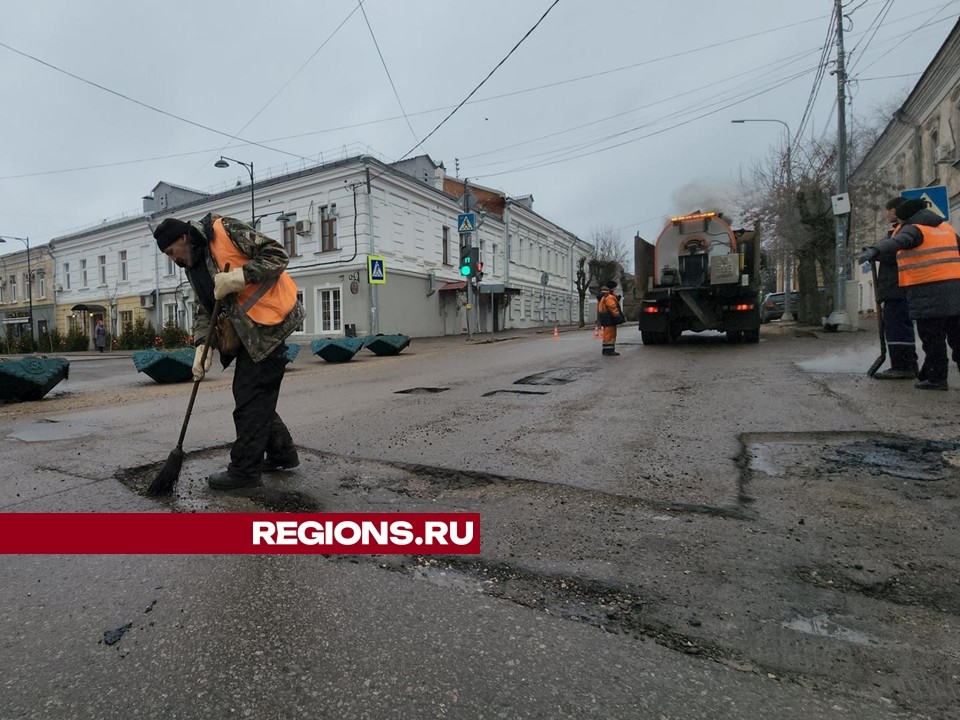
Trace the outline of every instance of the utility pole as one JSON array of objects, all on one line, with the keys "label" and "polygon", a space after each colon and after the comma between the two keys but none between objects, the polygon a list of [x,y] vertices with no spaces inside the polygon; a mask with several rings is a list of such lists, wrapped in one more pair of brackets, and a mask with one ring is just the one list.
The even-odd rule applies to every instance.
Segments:
[{"label": "utility pole", "polygon": [[[838,87],[837,104],[838,126],[838,162],[837,195],[847,194],[847,135],[845,117],[846,103],[845,86],[846,82],[843,37],[843,9],[841,0],[835,0],[835,9],[837,29],[837,66],[835,71]],[[851,329],[851,324],[846,308],[845,276],[847,228],[849,219],[849,212],[835,214],[835,267],[834,308],[825,325],[826,330]]]},{"label": "utility pole", "polygon": [[[472,277],[465,277],[467,304],[465,311],[465,315],[467,330],[467,339],[471,341],[471,331],[470,318],[473,305],[473,300]],[[469,212],[468,183],[466,177],[464,180],[463,205],[463,210],[465,214]],[[472,233],[468,232],[461,235],[461,246],[472,247]]]}]

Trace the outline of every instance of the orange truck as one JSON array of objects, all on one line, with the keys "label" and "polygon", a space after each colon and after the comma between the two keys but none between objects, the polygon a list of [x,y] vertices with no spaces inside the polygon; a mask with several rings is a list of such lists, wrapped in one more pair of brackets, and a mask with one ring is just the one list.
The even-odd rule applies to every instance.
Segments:
[{"label": "orange truck", "polygon": [[760,331],[760,236],[757,230],[733,229],[720,212],[697,212],[669,219],[654,245],[639,237],[635,237],[636,289],[639,306],[639,327],[644,345],[674,344],[684,331],[701,332],[711,330],[725,333],[729,342],[758,343]]}]

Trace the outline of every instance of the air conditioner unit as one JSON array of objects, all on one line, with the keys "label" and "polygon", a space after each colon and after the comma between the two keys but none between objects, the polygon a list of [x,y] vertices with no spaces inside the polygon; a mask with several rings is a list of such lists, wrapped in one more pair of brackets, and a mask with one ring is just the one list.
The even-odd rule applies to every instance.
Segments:
[{"label": "air conditioner unit", "polygon": [[953,162],[954,147],[953,148],[946,144],[940,144],[935,151],[935,162],[939,164],[948,164]]},{"label": "air conditioner unit", "polygon": [[152,294],[146,295],[140,295],[140,304],[142,308],[148,309],[152,309],[154,306],[154,298]]},{"label": "air conditioner unit", "polygon": [[295,230],[296,234],[301,235],[307,235],[311,234],[312,230],[312,220],[306,219],[308,220],[298,220],[295,225]]}]

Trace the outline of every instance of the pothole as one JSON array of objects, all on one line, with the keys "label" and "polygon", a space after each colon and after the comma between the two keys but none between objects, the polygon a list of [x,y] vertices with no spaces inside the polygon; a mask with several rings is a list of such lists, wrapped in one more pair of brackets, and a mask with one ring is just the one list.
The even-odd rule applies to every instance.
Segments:
[{"label": "pothole", "polygon": [[907,480],[938,481],[957,477],[957,468],[951,464],[950,458],[960,447],[960,442],[930,440],[900,435],[877,433],[856,432],[749,433],[742,436],[748,469],[772,477],[818,476],[844,474],[860,471],[870,475],[884,475]]},{"label": "pothole", "polygon": [[512,389],[504,389],[502,390],[497,390],[488,392],[483,394],[482,397],[488,397],[500,394],[534,395],[544,395],[548,394],[548,391],[536,391]]},{"label": "pothole", "polygon": [[831,621],[827,615],[822,614],[811,617],[797,616],[782,623],[782,627],[810,635],[835,639],[859,645],[870,646],[880,645],[879,641],[862,632],[850,629]]},{"label": "pothole", "polygon": [[431,394],[440,393],[448,390],[450,388],[434,387],[416,387],[395,391],[395,394]]},{"label": "pothole", "polygon": [[569,383],[579,379],[586,374],[595,371],[595,368],[579,367],[572,367],[568,368],[558,368],[545,371],[524,377],[514,382],[514,384],[527,385],[560,385]]},{"label": "pothole", "polygon": [[[250,504],[270,512],[294,513],[323,511],[323,506],[315,497],[303,492],[285,488],[277,484],[280,475],[264,474],[264,486],[229,492],[216,492],[208,490],[204,478],[193,477],[197,474],[186,467],[188,463],[221,455],[225,448],[221,446],[187,454],[175,492],[168,496],[150,497],[158,502],[175,506],[178,510],[187,512],[208,511],[250,511]],[[141,496],[147,496],[147,489],[164,466],[162,462],[121,470],[115,474],[115,478],[129,489]]]}]

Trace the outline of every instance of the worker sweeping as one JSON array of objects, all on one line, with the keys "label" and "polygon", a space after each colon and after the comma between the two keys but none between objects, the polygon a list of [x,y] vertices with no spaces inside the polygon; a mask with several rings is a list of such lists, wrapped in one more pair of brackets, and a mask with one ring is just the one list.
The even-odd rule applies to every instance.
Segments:
[{"label": "worker sweeping", "polygon": [[[229,490],[260,486],[262,472],[298,467],[299,457],[288,429],[275,410],[286,363],[285,340],[304,319],[304,308],[297,298],[297,287],[285,270],[289,258],[281,244],[240,220],[209,214],[197,223],[167,217],[153,232],[159,249],[184,270],[198,300],[194,333],[196,349],[193,367],[194,380],[199,382],[210,368],[213,355],[204,349],[208,338],[217,337],[216,347],[224,367],[236,361],[233,383],[235,439],[227,469],[210,475],[207,480],[211,490]],[[216,304],[222,307],[218,317],[211,317]]]},{"label": "worker sweeping", "polygon": [[602,330],[602,356],[617,356],[621,354],[615,348],[617,337],[617,325],[624,323],[625,319],[618,299],[612,294],[610,286],[603,286],[600,290],[600,296],[598,300],[597,317]]}]

